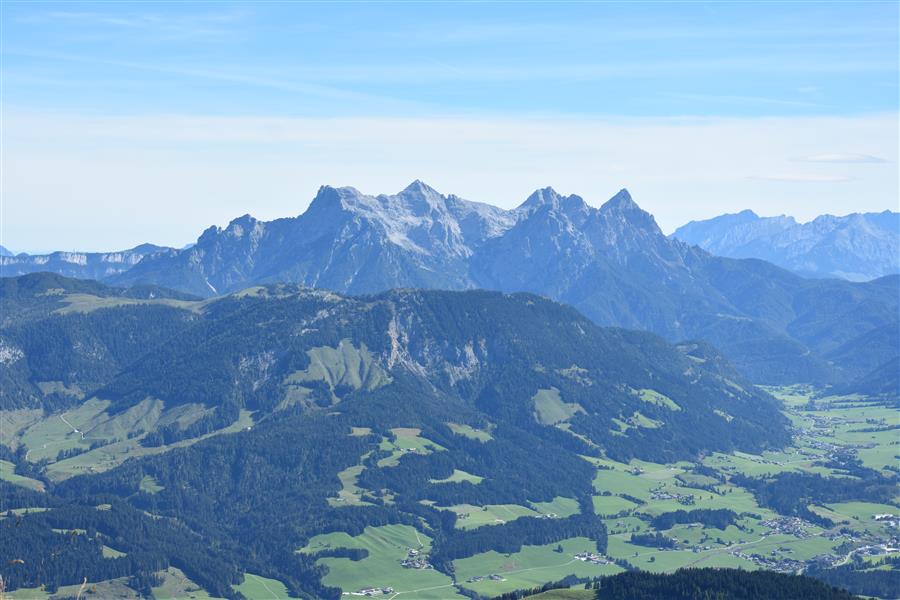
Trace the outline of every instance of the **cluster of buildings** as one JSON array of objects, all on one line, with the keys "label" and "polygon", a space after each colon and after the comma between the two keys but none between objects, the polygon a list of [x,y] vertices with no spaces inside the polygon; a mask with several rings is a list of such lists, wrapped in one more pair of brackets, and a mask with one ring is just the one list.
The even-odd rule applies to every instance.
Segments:
[{"label": "cluster of buildings", "polygon": [[873,557],[886,555],[895,553],[900,551],[899,544],[897,539],[892,539],[889,543],[872,544],[863,546],[855,550],[854,553],[864,556],[871,556]]},{"label": "cluster of buildings", "polygon": [[427,561],[427,557],[421,554],[419,550],[413,549],[409,549],[405,558],[401,561],[401,565],[403,568],[414,569],[433,569],[433,566]]},{"label": "cluster of buildings", "polygon": [[889,513],[883,514],[877,514],[873,515],[873,519],[886,525],[893,528],[900,526],[900,517]]},{"label": "cluster of buildings", "polygon": [[493,581],[506,581],[505,578],[497,574],[492,574],[485,576],[474,576],[467,579],[467,583],[475,583],[486,580]]},{"label": "cluster of buildings", "polygon": [[386,595],[394,593],[394,588],[390,587],[371,587],[361,589],[355,592],[344,592],[344,595],[359,596],[364,596],[368,597]]},{"label": "cluster of buildings", "polygon": [[651,500],[675,500],[683,505],[695,505],[695,497],[692,493],[687,495],[676,493],[678,492],[667,491],[665,487],[664,487],[651,490],[650,495]]},{"label": "cluster of buildings", "polygon": [[734,550],[730,553],[736,557],[753,563],[763,569],[786,573],[794,573],[798,572],[804,568],[804,563],[798,560],[789,558],[781,558],[774,556],[765,556],[757,554],[749,554],[738,550]]},{"label": "cluster of buildings", "polygon": [[591,552],[581,552],[575,555],[575,559],[585,562],[602,565],[610,564],[612,562],[605,557]]},{"label": "cluster of buildings", "polygon": [[814,526],[812,524],[798,517],[782,517],[761,522],[762,525],[769,528],[771,534],[783,534],[790,535],[802,539],[810,536],[808,529]]}]

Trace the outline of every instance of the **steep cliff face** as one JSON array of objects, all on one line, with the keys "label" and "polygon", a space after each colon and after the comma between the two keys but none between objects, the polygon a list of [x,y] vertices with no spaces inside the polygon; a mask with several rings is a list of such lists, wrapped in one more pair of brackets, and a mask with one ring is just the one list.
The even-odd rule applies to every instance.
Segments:
[{"label": "steep cliff face", "polygon": [[127,250],[101,253],[73,252],[55,252],[43,255],[13,254],[8,251],[0,251],[0,272],[5,278],[38,272],[51,272],[70,277],[85,279],[104,279],[127,271],[146,257],[173,251],[173,249],[149,244],[143,244]]}]

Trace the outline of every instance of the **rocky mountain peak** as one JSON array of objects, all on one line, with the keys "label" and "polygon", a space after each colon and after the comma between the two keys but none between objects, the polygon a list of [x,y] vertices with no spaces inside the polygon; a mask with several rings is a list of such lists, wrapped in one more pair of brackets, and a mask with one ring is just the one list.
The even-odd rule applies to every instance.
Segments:
[{"label": "rocky mountain peak", "polygon": [[599,211],[607,226],[617,227],[621,229],[627,227],[634,227],[654,235],[663,235],[654,218],[651,214],[643,210],[632,198],[629,192],[623,188],[600,207]]},{"label": "rocky mountain peak", "polygon": [[401,194],[411,194],[434,195],[440,196],[440,193],[430,186],[417,178],[401,191]]},{"label": "rocky mountain peak", "polygon": [[601,206],[601,211],[617,211],[640,210],[639,206],[634,201],[627,189],[623,188]]},{"label": "rocky mountain peak", "polygon": [[549,186],[534,191],[516,210],[523,212],[530,212],[543,206],[558,206],[562,196]]}]

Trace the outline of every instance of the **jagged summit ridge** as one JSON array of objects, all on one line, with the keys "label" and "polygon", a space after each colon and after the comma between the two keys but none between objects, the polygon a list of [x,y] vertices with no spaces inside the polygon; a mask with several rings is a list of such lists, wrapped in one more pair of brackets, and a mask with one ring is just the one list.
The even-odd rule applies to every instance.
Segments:
[{"label": "jagged summit ridge", "polygon": [[[209,227],[192,248],[150,260],[122,276],[120,283],[164,280],[168,285],[198,294],[223,293],[251,283],[282,280],[352,292],[372,292],[395,287],[435,286],[452,288],[497,287],[500,282],[477,278],[472,273],[485,271],[471,263],[487,244],[502,237],[540,236],[551,240],[555,249],[571,245],[592,254],[599,246],[637,247],[639,239],[660,237],[653,218],[639,208],[624,189],[600,209],[592,208],[578,195],[561,195],[550,186],[535,191],[517,208],[508,210],[443,194],[417,178],[396,194],[369,195],[349,186],[322,185],[306,211],[297,217],[264,222],[247,215],[234,219],[225,228]],[[629,231],[635,227],[649,227],[647,232]]]},{"label": "jagged summit ridge", "polygon": [[820,277],[838,277],[851,280],[862,281],[900,272],[900,214],[889,211],[878,213],[855,213],[844,216],[822,215],[802,224],[791,216],[760,217],[750,210],[735,214],[728,214],[703,221],[693,221],[681,227],[672,236],[718,255],[739,258],[758,258],[769,261],[805,276]]}]

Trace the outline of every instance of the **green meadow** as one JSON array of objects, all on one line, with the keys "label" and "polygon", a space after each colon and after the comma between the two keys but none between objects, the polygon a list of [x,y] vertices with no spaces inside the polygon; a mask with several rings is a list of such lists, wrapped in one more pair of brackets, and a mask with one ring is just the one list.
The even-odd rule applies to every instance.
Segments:
[{"label": "green meadow", "polygon": [[[519,553],[503,554],[492,551],[478,554],[471,557],[454,561],[454,568],[458,584],[483,596],[490,597],[514,590],[539,586],[545,582],[558,580],[570,575],[582,577],[591,577],[621,572],[621,568],[612,564],[598,565],[576,559],[574,555],[583,552],[597,553],[596,543],[586,538],[571,538],[558,543],[534,546],[523,546]],[[499,576],[502,580],[489,579],[491,575]],[[476,577],[483,577],[478,581],[468,581]]]},{"label": "green meadow", "polygon": [[449,577],[432,569],[422,569],[404,568],[400,563],[411,549],[427,555],[432,539],[408,525],[388,525],[377,527],[366,527],[364,533],[358,536],[352,536],[339,532],[315,536],[299,553],[316,553],[335,548],[355,548],[368,550],[368,556],[357,562],[344,558],[324,557],[316,561],[330,570],[323,580],[325,584],[340,587],[345,593],[371,587],[392,587],[397,595],[428,600],[462,598],[456,591]]},{"label": "green meadow", "polygon": [[244,576],[244,581],[240,584],[231,586],[236,590],[240,592],[247,598],[251,600],[287,600],[291,597],[286,586],[281,582],[275,579],[267,578],[247,572]]}]

